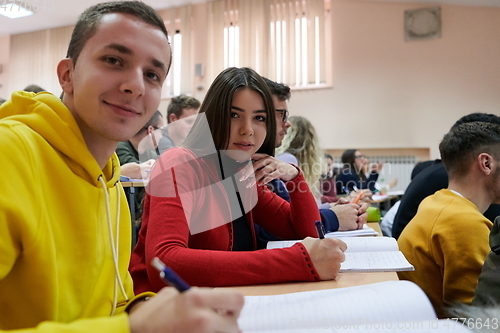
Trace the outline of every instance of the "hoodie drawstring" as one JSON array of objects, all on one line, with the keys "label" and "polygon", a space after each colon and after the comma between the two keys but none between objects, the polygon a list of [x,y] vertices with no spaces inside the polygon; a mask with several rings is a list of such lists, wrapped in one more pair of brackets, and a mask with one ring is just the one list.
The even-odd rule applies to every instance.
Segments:
[{"label": "hoodie drawstring", "polygon": [[105,199],[106,213],[109,237],[115,273],[115,280],[113,298],[113,306],[112,310],[111,315],[115,314],[117,303],[117,288],[119,287],[122,294],[126,301],[130,300],[129,299],[124,288],[123,282],[120,276],[118,264],[119,235],[120,209],[120,193],[119,188],[115,185],[117,201],[116,228],[116,235],[114,239],[113,234],[111,218],[111,212],[109,200],[109,195],[106,184],[101,175],[99,177],[104,193]]}]

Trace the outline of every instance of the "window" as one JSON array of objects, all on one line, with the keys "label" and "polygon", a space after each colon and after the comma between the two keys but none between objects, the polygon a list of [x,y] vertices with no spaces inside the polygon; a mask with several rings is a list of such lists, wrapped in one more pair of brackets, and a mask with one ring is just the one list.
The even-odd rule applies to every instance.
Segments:
[{"label": "window", "polygon": [[181,94],[181,84],[182,54],[182,36],[179,30],[176,30],[173,36],[169,36],[169,42],[171,46],[172,52],[172,65],[168,75],[163,86],[162,91],[162,98],[176,96]]},{"label": "window", "polygon": [[224,68],[231,67],[239,67],[239,51],[240,47],[239,42],[239,27],[231,24],[229,27],[224,28]]},{"label": "window", "polygon": [[270,38],[273,51],[274,69],[268,73],[269,77],[279,82],[284,82],[295,88],[308,87],[318,87],[327,84],[327,70],[325,60],[330,49],[329,33],[325,33],[329,29],[329,1],[319,0],[275,0],[271,6],[270,11],[271,22],[270,27]]},{"label": "window", "polygon": [[294,88],[308,88],[321,87],[329,84],[330,76],[328,72],[331,67],[325,59],[330,59],[331,45],[329,0],[263,0],[239,2],[224,0],[224,22],[223,30],[224,68],[232,66],[245,66],[252,67],[261,74],[275,81],[285,83]]},{"label": "window", "polygon": [[169,42],[171,46],[172,58],[171,68],[163,86],[162,93],[162,98],[169,98],[183,94],[191,95],[192,91],[192,74],[193,70],[191,49],[192,41],[192,6],[186,6],[167,9],[158,12],[163,19],[168,33]]}]

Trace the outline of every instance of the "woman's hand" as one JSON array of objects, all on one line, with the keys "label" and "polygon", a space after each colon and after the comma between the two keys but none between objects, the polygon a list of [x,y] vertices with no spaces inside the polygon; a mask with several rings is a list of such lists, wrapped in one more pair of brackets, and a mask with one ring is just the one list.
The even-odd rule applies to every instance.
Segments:
[{"label": "woman's hand", "polygon": [[380,173],[380,172],[382,169],[384,165],[384,163],[383,162],[379,162],[377,163],[370,163],[371,168],[371,172],[373,172]]},{"label": "woman's hand", "polygon": [[274,179],[280,179],[284,181],[289,181],[294,179],[299,174],[299,170],[295,166],[277,159],[275,157],[265,154],[254,154],[252,157],[253,164],[251,165],[254,167],[244,171],[244,175],[239,179],[242,181],[253,176],[255,180],[248,186],[252,186],[256,184],[262,185],[268,183]]},{"label": "woman's hand", "polygon": [[301,241],[304,245],[318,274],[319,274],[321,280],[332,280],[337,277],[342,263],[345,259],[344,253],[348,246],[340,239],[334,238],[317,239],[315,238],[307,237]]}]

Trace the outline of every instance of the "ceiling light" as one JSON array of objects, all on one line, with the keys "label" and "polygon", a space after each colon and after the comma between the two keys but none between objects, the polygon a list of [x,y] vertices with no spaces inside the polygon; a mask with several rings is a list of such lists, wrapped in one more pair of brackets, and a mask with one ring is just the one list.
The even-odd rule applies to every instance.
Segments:
[{"label": "ceiling light", "polygon": [[33,13],[35,12],[25,9],[25,8],[14,3],[8,3],[8,4],[0,6],[0,15],[2,15],[12,19],[28,16],[35,14]]}]

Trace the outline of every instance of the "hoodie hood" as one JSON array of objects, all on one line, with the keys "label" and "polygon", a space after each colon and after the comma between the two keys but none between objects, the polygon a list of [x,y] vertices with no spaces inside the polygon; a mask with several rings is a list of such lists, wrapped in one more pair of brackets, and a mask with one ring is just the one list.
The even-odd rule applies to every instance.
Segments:
[{"label": "hoodie hood", "polygon": [[74,173],[96,186],[101,187],[99,176],[103,175],[108,188],[113,187],[119,179],[119,164],[116,154],[112,156],[102,171],[93,155],[89,151],[79,128],[70,110],[63,104],[59,98],[48,92],[36,93],[17,91],[12,94],[11,99],[0,106],[0,119],[6,121],[21,122],[36,132],[54,147],[65,159],[67,164]]}]

